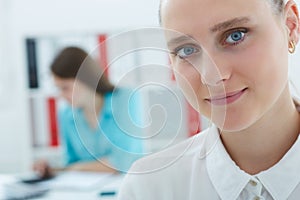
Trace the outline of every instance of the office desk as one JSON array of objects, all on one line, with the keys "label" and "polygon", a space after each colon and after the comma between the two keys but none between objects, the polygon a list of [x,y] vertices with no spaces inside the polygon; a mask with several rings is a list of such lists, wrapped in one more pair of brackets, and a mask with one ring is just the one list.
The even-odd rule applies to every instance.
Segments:
[{"label": "office desk", "polygon": [[114,175],[110,176],[107,183],[102,185],[97,188],[85,191],[76,190],[72,190],[68,189],[69,190],[57,189],[51,190],[44,196],[38,199],[41,200],[64,200],[68,199],[77,200],[115,200],[117,199],[117,195],[101,196],[100,195],[101,192],[106,191],[108,192],[113,191],[117,193],[121,183],[124,177],[124,175]]},{"label": "office desk", "polygon": [[[94,187],[90,189],[84,189],[84,190],[68,188],[69,189],[56,188],[58,189],[50,189],[47,193],[42,196],[34,198],[36,200],[64,200],[68,199],[77,200],[116,200],[117,198],[117,193],[120,186],[124,177],[124,175],[111,175],[106,179],[105,183],[101,183],[101,185]],[[101,196],[100,193],[103,192],[116,192],[116,194],[114,195],[109,195]],[[4,198],[0,196],[0,200],[2,200],[6,198]],[[6,179],[10,179],[7,176],[6,177]],[[1,180],[1,175],[0,178]],[[1,194],[1,189],[0,192]]]}]

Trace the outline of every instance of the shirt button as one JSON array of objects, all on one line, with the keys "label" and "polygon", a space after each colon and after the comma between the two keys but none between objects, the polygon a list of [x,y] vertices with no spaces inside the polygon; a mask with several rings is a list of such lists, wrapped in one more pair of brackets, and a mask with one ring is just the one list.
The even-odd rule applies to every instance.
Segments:
[{"label": "shirt button", "polygon": [[257,196],[252,199],[254,200],[260,200],[260,197]]},{"label": "shirt button", "polygon": [[256,182],[252,180],[250,180],[250,184],[253,186],[257,186],[257,182]]}]

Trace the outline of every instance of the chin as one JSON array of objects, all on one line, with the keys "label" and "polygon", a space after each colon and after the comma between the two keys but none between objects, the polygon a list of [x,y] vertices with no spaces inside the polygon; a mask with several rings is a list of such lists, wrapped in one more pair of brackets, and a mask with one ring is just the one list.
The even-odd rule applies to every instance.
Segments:
[{"label": "chin", "polygon": [[226,132],[238,132],[243,130],[247,128],[247,126],[242,126],[239,124],[232,124],[234,125],[229,124],[231,125],[226,124],[219,126],[218,124],[217,127],[221,130],[219,131]]},{"label": "chin", "polygon": [[221,131],[226,132],[239,132],[244,130],[248,128],[252,125],[253,125],[255,120],[252,120],[248,118],[250,117],[244,118],[241,116],[235,117],[225,116],[227,117],[223,117],[223,119],[212,120],[214,123]]}]

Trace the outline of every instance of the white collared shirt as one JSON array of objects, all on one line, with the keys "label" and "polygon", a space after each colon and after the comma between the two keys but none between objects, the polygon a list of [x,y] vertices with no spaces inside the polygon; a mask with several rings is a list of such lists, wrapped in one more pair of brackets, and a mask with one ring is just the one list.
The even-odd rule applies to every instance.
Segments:
[{"label": "white collared shirt", "polygon": [[219,133],[216,127],[213,126],[184,142],[167,149],[163,151],[141,159],[134,164],[126,176],[119,193],[119,200],[221,200],[300,200],[300,143],[299,138],[282,159],[275,165],[267,170],[253,176],[248,174],[239,168],[231,159],[220,140]]}]

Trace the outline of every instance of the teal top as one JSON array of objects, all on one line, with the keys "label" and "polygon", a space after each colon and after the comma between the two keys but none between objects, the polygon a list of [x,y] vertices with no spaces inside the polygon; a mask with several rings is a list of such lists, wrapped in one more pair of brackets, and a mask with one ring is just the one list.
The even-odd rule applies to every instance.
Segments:
[{"label": "teal top", "polygon": [[138,134],[138,125],[141,123],[139,113],[139,107],[140,103],[138,94],[132,93],[132,91],[125,89],[119,89],[111,93],[104,94],[104,101],[103,106],[98,116],[99,127],[93,129],[89,125],[83,113],[83,109],[73,108],[70,106],[64,106],[59,112],[59,120],[62,145],[65,149],[66,165],[82,161],[93,161],[104,158],[108,160],[110,165],[116,170],[126,172],[134,161],[142,156],[143,150],[143,146],[141,138]]}]

